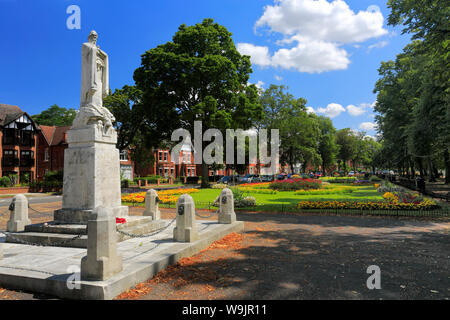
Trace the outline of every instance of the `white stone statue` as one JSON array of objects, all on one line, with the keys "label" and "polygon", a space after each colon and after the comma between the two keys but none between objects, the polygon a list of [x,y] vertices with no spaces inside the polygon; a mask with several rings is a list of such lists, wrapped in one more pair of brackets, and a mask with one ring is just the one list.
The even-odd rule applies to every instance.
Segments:
[{"label": "white stone statue", "polygon": [[103,100],[109,93],[109,68],[108,55],[97,46],[98,35],[95,31],[91,31],[87,42],[82,44],[82,64],[81,87],[81,102],[80,109],[73,123],[73,128],[82,128],[95,126],[106,134],[112,128],[112,124],[115,120],[114,116],[107,108],[103,107]]}]

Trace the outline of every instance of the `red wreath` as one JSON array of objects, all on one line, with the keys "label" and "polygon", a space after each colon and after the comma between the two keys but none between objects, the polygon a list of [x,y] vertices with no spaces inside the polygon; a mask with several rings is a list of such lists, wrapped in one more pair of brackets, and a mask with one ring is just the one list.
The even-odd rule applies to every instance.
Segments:
[{"label": "red wreath", "polygon": [[122,224],[126,223],[126,219],[124,218],[117,218],[116,216],[116,224]]}]

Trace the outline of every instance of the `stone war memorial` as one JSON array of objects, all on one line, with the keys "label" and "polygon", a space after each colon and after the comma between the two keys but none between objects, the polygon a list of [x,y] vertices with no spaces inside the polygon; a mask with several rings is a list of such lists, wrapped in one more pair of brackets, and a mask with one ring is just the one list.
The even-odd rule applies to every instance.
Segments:
[{"label": "stone war memorial", "polygon": [[195,254],[229,233],[243,231],[243,223],[235,220],[233,193],[227,188],[221,194],[217,220],[197,220],[195,204],[190,195],[183,195],[178,199],[176,217],[172,220],[160,219],[159,200],[157,190],[149,190],[145,199],[145,210],[142,216],[129,216],[128,207],[121,205],[121,197],[119,152],[116,147],[117,133],[113,126],[115,119],[109,110],[103,106],[103,99],[109,92],[109,57],[97,44],[98,34],[91,30],[87,42],[82,45],[81,88],[80,109],[67,135],[69,147],[64,152],[64,176],[62,208],[55,211],[53,221],[33,225],[28,216],[28,199],[23,195],[17,195],[10,204],[10,218],[5,232],[0,233],[0,287],[47,294],[65,299],[111,299],[139,283],[150,279],[158,272],[182,258]]}]

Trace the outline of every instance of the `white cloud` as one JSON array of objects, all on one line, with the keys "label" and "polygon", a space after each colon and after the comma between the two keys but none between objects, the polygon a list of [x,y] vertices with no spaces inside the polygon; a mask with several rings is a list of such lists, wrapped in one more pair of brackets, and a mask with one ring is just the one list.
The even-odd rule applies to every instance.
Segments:
[{"label": "white cloud", "polygon": [[281,81],[284,79],[280,76],[276,75],[274,77],[277,81]]},{"label": "white cloud", "polygon": [[247,55],[251,57],[251,61],[253,65],[254,64],[264,67],[273,65],[272,64],[270,55],[268,47],[258,46],[252,45],[254,44],[244,43],[239,43],[237,46],[237,50],[243,55]]},{"label": "white cloud", "polygon": [[369,53],[372,49],[376,48],[379,49],[385,47],[389,44],[389,41],[380,41],[376,43],[369,46],[368,45],[368,49]]},{"label": "white cloud", "polygon": [[269,5],[264,8],[264,12],[261,18],[256,22],[255,27],[268,27],[270,31],[274,31],[286,35],[293,35],[297,34],[311,39],[315,39],[333,42],[346,43],[362,42],[371,38],[378,37],[387,34],[387,30],[383,28],[384,19],[382,14],[378,7],[374,6],[370,6],[367,11],[360,11],[356,13],[342,0],[337,0],[330,2],[323,0],[276,0],[273,6]]},{"label": "white cloud", "polygon": [[336,103],[331,103],[325,108],[319,108],[317,109],[317,113],[325,114],[327,116],[331,118],[334,118],[338,116],[343,112],[345,112],[345,108],[341,105]]},{"label": "white cloud", "polygon": [[359,116],[365,113],[371,109],[371,107],[372,109],[374,104],[372,104],[362,103],[357,106],[353,105],[348,105],[346,109],[351,116]]},{"label": "white cloud", "polygon": [[369,122],[364,122],[359,125],[359,129],[366,131],[373,131],[377,129],[377,125],[375,123]]},{"label": "white cloud", "polygon": [[348,54],[344,49],[340,49],[336,44],[322,41],[310,41],[306,42],[298,42],[297,46],[287,49],[284,48],[276,51],[271,58],[268,47],[255,46],[251,44],[243,43],[238,44],[237,48],[241,54],[250,55],[252,63],[263,67],[271,66],[274,67],[279,67],[283,69],[293,69],[300,72],[315,73],[320,73],[325,71],[346,69],[351,62],[348,58]]},{"label": "white cloud", "polygon": [[264,27],[270,32],[279,33],[285,37],[276,43],[281,46],[292,45],[292,47],[279,49],[271,55],[267,46],[257,46],[247,43],[238,44],[239,52],[252,56],[252,63],[265,67],[270,66],[296,70],[300,72],[317,73],[334,70],[345,70],[350,63],[349,56],[346,50],[339,47],[345,44],[354,44],[378,37],[385,35],[389,32],[383,28],[384,18],[378,6],[371,6],[367,9],[356,13],[342,0],[335,0],[331,2],[324,0],[274,0],[274,4],[264,7],[264,12],[255,25],[255,30]]},{"label": "white cloud", "polygon": [[286,69],[293,69],[300,72],[315,73],[320,73],[325,71],[346,69],[351,62],[348,58],[348,54],[344,49],[340,49],[336,44],[323,41],[317,41],[313,40],[309,41],[303,41],[299,38],[296,46],[288,49],[284,48],[276,51],[272,59],[272,65]]}]

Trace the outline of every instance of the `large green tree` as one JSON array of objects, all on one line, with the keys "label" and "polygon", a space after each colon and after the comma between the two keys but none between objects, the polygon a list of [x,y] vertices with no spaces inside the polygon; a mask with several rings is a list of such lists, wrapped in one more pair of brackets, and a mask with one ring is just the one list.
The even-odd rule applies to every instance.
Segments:
[{"label": "large green tree", "polygon": [[47,109],[43,111],[39,114],[33,115],[32,117],[35,122],[40,125],[53,126],[68,126],[72,125],[72,123],[76,116],[76,110],[71,108],[67,109],[63,107],[59,107],[58,105],[54,104]]},{"label": "large green tree", "polygon": [[318,119],[320,130],[320,136],[319,143],[318,152],[322,160],[322,167],[323,175],[326,176],[328,168],[335,164],[339,150],[339,146],[336,141],[336,130],[331,119],[327,117],[323,116],[319,116]]},{"label": "large green tree", "polygon": [[302,168],[305,169],[308,163],[317,164],[322,160],[318,152],[320,132],[319,122],[317,118],[314,114],[308,114],[306,110],[306,100],[302,98],[296,98],[291,94],[287,92],[284,86],[271,85],[268,89],[263,92],[260,99],[265,111],[265,116],[262,122],[262,127],[268,129],[278,129],[280,138],[280,163],[289,165],[293,172],[296,164],[302,164]]},{"label": "large green tree", "polygon": [[[259,102],[257,86],[248,84],[249,76],[252,71],[250,57],[241,55],[237,50],[233,41],[231,33],[223,26],[216,23],[211,19],[205,19],[202,23],[191,26],[181,25],[171,41],[145,52],[142,56],[141,66],[133,73],[137,88],[143,92],[142,103],[146,118],[151,119],[155,130],[161,133],[163,139],[169,140],[173,130],[179,128],[188,129],[193,137],[194,121],[202,121],[202,131],[212,128],[223,130],[237,128],[248,129],[252,127],[254,121],[262,117],[262,108]],[[203,161],[202,166],[202,183],[205,187],[208,183],[208,165]]]},{"label": "large green tree", "polygon": [[339,146],[339,152],[337,157],[339,161],[339,171],[342,167],[346,175],[347,171],[347,162],[354,157],[356,151],[356,147],[357,139],[354,132],[348,128],[343,128],[345,129],[338,130],[336,134],[336,141]]},{"label": "large green tree", "polygon": [[409,171],[413,176],[417,165],[422,176],[427,171],[432,182],[437,172],[437,167],[446,169],[446,183],[450,183],[450,74],[450,3],[445,0],[389,0],[388,5],[392,10],[387,22],[392,26],[400,25],[404,26],[403,32],[412,34],[413,42],[406,46],[402,53],[398,55],[395,61],[383,62],[379,72],[381,77],[374,90],[378,93],[378,102],[375,110],[380,114],[377,118],[383,143],[382,149],[384,156],[378,156],[378,160],[385,159],[385,166],[395,167],[402,173]]}]

